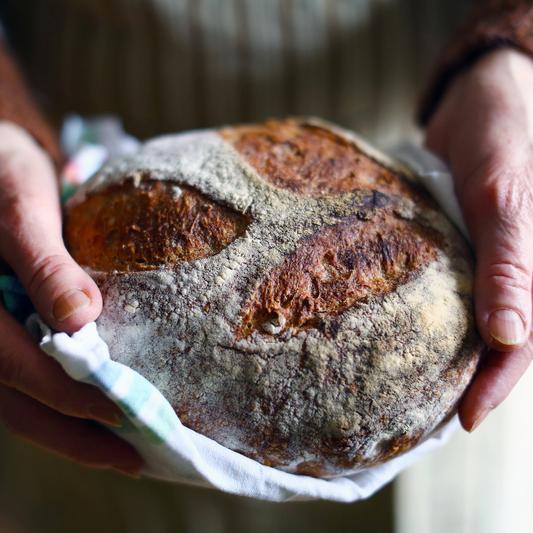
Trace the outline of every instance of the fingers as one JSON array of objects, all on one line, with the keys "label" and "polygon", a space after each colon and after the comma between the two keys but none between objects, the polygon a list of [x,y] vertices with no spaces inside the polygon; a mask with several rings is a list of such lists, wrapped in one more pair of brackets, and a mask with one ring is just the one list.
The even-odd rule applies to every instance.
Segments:
[{"label": "fingers", "polygon": [[101,295],[94,281],[78,266],[65,249],[62,238],[60,209],[55,178],[51,163],[46,155],[22,129],[0,123],[0,213],[0,254],[14,269],[43,319],[53,328],[71,333],[98,316],[101,310]]},{"label": "fingers", "polygon": [[20,325],[0,307],[0,337],[2,341],[0,348],[0,383],[8,387],[13,388],[66,415],[95,420],[114,426],[120,425],[122,414],[119,408],[100,391],[96,387],[74,381],[65,373],[58,363],[41,351],[21,325]]},{"label": "fingers", "polygon": [[58,413],[19,392],[0,385],[0,418],[10,431],[27,440],[61,456],[81,464],[95,468],[112,468],[128,475],[138,476],[143,463],[142,459],[132,446],[105,429],[93,423],[65,416]]},{"label": "fingers", "polygon": [[476,377],[467,390],[459,406],[459,416],[463,427],[468,431],[473,431],[484,420],[488,413],[496,407],[505,399],[527,369],[531,361],[533,352],[533,342],[529,341],[525,346],[510,353],[491,351],[479,371]]},{"label": "fingers", "polygon": [[476,252],[476,268],[474,290],[476,321],[481,335],[491,349],[460,403],[459,414],[462,425],[467,431],[473,431],[484,420],[488,413],[505,399],[526,370],[532,358],[533,346],[531,338],[533,251],[533,241],[531,233],[533,226],[532,172],[529,151],[515,147],[500,155],[495,151],[472,173],[463,182],[459,190],[459,197]]},{"label": "fingers", "polygon": [[[9,123],[0,122],[0,250],[0,254],[16,272],[43,319],[56,329],[72,332],[97,317],[101,309],[101,296],[95,283],[70,257],[62,242],[60,209],[55,178],[49,158],[23,130]],[[97,389],[71,380],[56,362],[42,353],[29,336],[6,312],[0,309],[0,336],[2,340],[0,351],[0,418],[14,433],[60,455],[93,467],[111,467],[126,473],[137,474],[143,462],[132,447],[108,431],[83,418],[94,419],[117,425],[121,415],[120,410]]]},{"label": "fingers", "polygon": [[[502,351],[510,351],[524,344],[531,327],[531,278],[532,266],[530,261],[524,255],[520,256],[521,251],[529,245],[523,240],[519,240],[511,246],[505,242],[505,238],[501,238],[500,242],[493,242],[492,246],[482,245],[478,258],[475,287],[477,321],[480,326],[481,332],[485,340],[492,348]],[[498,239],[497,231],[495,231],[496,239]]]},{"label": "fingers", "polygon": [[533,201],[527,165],[520,166],[520,171],[513,171],[511,164],[504,171],[502,165],[480,168],[465,184],[461,198],[466,220],[473,239],[476,252],[476,270],[474,292],[477,322],[481,335],[489,346],[498,351],[510,351],[525,344],[531,329],[531,301],[533,262],[533,241],[531,233],[533,226]]}]

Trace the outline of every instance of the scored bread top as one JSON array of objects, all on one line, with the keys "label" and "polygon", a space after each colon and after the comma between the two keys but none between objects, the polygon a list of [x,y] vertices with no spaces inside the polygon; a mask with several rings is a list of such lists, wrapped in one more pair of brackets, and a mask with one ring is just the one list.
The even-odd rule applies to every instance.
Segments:
[{"label": "scored bread top", "polygon": [[249,218],[208,199],[190,187],[151,179],[148,174],[144,179],[138,174],[136,180],[132,177],[89,196],[82,204],[74,205],[69,212],[69,222],[66,226],[66,238],[71,244],[71,253],[79,263],[101,271],[119,270],[124,271],[151,270],[166,264],[173,265],[216,254],[236,238],[244,233]]},{"label": "scored bread top", "polygon": [[358,144],[364,144],[360,139],[348,138],[329,128],[325,128],[323,122],[311,121],[305,123],[291,119],[282,121],[270,120],[265,123],[224,128],[220,130],[220,135],[235,147],[238,152],[249,162],[263,179],[275,186],[305,195],[320,196],[350,192],[359,189],[368,189],[393,193],[401,193],[410,197],[417,196],[417,191],[404,175],[387,167],[385,161],[379,162],[380,156],[376,153],[373,158],[370,147],[366,146],[366,154]]},{"label": "scored bread top", "polygon": [[315,119],[288,119],[167,136],[146,143],[138,153],[110,164],[81,189],[66,208],[65,238],[73,256],[95,277],[104,294],[104,310],[98,321],[99,331],[109,345],[112,357],[140,371],[166,395],[185,425],[259,461],[288,471],[328,477],[380,462],[414,446],[450,414],[475,369],[482,348],[472,319],[471,296],[472,259],[467,245],[407,169],[386,158],[351,133]]}]

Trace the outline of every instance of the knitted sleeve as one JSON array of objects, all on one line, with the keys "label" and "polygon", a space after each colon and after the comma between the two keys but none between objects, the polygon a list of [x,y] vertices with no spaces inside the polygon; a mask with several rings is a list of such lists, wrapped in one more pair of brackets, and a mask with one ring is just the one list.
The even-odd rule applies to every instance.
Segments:
[{"label": "knitted sleeve", "polygon": [[417,110],[417,120],[422,125],[426,125],[453,78],[459,73],[489,51],[499,48],[509,46],[521,51],[533,57],[533,0],[481,0],[476,3],[472,12],[445,49],[440,57],[425,89],[422,93]]}]

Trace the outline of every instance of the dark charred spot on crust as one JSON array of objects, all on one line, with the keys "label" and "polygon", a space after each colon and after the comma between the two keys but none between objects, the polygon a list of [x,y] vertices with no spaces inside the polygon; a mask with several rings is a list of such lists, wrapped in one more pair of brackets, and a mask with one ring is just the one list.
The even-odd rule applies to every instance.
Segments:
[{"label": "dark charred spot on crust", "polygon": [[261,124],[231,127],[220,129],[220,135],[235,148],[263,179],[276,187],[305,195],[318,196],[347,193],[359,189],[370,189],[399,194],[412,198],[425,197],[422,189],[400,174],[379,163],[357,148],[353,142],[326,128],[293,119],[269,120]]},{"label": "dark charred spot on crust", "polygon": [[371,221],[362,221],[355,217],[347,217],[337,224],[323,228],[313,235],[302,240],[297,249],[267,275],[255,290],[244,308],[238,334],[242,339],[255,331],[270,334],[277,334],[289,328],[320,327],[322,317],[337,315],[359,302],[392,292],[398,285],[406,282],[422,267],[435,259],[440,242],[440,234],[416,223],[395,217],[389,210],[376,211]]},{"label": "dark charred spot on crust", "polygon": [[140,181],[131,177],[119,184],[115,184],[88,196],[86,200],[66,211],[65,238],[71,254],[78,263],[100,271],[137,271],[158,269],[165,266],[172,267],[188,261],[215,255],[244,233],[250,221],[249,217],[215,202],[189,186],[152,179],[145,177]]}]

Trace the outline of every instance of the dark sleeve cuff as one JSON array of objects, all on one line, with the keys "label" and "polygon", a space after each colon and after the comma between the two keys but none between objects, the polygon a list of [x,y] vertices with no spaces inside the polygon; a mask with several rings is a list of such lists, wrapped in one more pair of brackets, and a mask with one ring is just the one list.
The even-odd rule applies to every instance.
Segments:
[{"label": "dark sleeve cuff", "polygon": [[424,127],[428,122],[454,77],[468,67],[485,54],[498,48],[507,47],[512,47],[528,55],[533,58],[533,0],[485,0],[478,3],[471,14],[441,55],[425,89],[422,93],[417,110],[417,122]]}]

